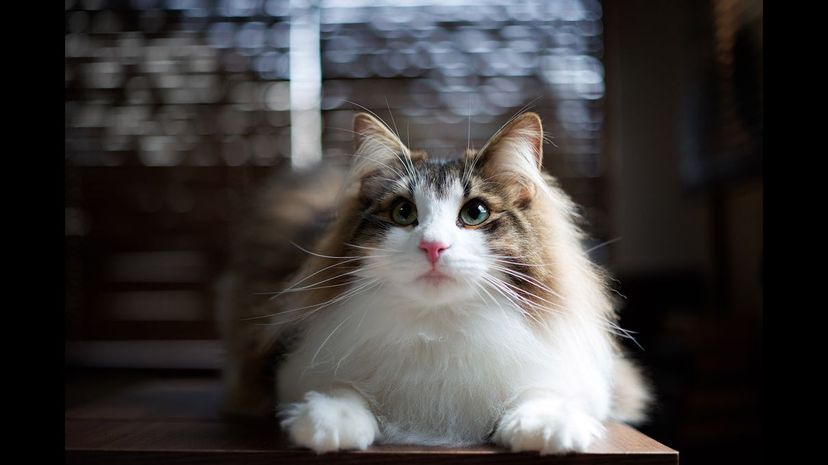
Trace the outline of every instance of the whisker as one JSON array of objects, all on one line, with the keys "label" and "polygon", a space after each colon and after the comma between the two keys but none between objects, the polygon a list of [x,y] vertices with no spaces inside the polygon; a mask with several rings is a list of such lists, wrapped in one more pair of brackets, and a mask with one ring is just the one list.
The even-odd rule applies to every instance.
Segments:
[{"label": "whisker", "polygon": [[609,245],[618,241],[622,239],[622,237],[620,236],[613,239],[609,240],[608,240],[595,246],[584,251],[584,253],[589,253],[602,247]]},{"label": "whisker", "polygon": [[[306,315],[300,315],[298,319],[306,318],[322,309],[351,298],[372,285],[376,283],[376,281],[372,281],[349,290],[324,302],[283,311],[268,315],[250,318],[248,319],[258,319],[270,317],[278,317],[284,314],[310,309],[317,307]],[[285,322],[279,322],[275,323],[270,324],[284,324]],[[287,322],[291,322],[293,320],[288,320]]]},{"label": "whisker", "polygon": [[292,241],[289,241],[292,245],[304,252],[316,257],[322,258],[333,259],[343,259],[362,258],[366,257],[360,256],[333,256],[316,253],[312,251],[306,249]]},{"label": "whisker", "polygon": [[[508,289],[503,289],[517,298],[523,303],[532,307],[532,308],[544,311],[553,310],[539,305],[521,297],[517,291],[527,294],[553,306],[553,309],[563,310],[563,308],[554,303],[523,289],[501,280],[498,280],[495,276],[488,275],[488,277],[499,282],[504,285],[516,291],[511,291]],[[642,346],[638,342],[632,335],[630,331],[621,327],[616,323],[606,318],[596,315],[591,315],[598,319],[602,324],[606,325],[608,330],[613,334],[630,339],[640,348],[644,350]]]},{"label": "whisker", "polygon": [[282,291],[278,294],[272,297],[271,296],[271,300],[275,299],[281,294],[289,291],[300,290],[306,290],[310,289],[310,286],[314,286],[328,282],[342,277],[347,276],[353,275],[361,271],[365,271],[374,269],[383,266],[380,264],[373,264],[359,267],[353,269],[335,276],[327,278],[321,281],[314,283],[298,288],[293,287]]},{"label": "whisker", "polygon": [[[353,346],[344,356],[340,358],[334,370],[334,376],[336,376],[340,367],[341,363],[352,354],[354,349],[353,350]],[[358,324],[356,329],[354,331],[355,333],[359,333],[359,331],[362,326],[365,317],[371,308],[371,305],[366,305],[366,309],[363,313]],[[382,287],[384,283],[380,283],[379,286],[375,287],[374,292],[369,299],[374,299]]]},{"label": "whisker", "polygon": [[271,300],[276,298],[280,295],[287,291],[295,288],[300,284],[308,279],[321,273],[329,269],[347,264],[358,260],[362,257],[355,257],[355,258],[346,260],[339,262],[333,264],[325,267],[302,278],[295,282],[287,288],[275,293]]},{"label": "whisker", "polygon": [[[509,322],[510,326],[515,327],[515,323],[509,318],[506,311],[498,300],[493,296],[488,291],[483,285],[477,282],[473,282],[476,288],[482,290],[492,301],[499,309],[502,314],[506,317]],[[513,302],[514,301],[509,300],[512,304],[519,308],[521,308]],[[475,291],[480,296],[479,292]],[[486,300],[481,297],[481,299]]]},{"label": "whisker", "polygon": [[[312,358],[308,366],[305,371],[315,366],[315,361],[322,349],[333,335],[342,325],[353,317],[354,313],[350,313],[333,331],[329,334],[319,347]],[[363,288],[363,291],[350,295],[346,300],[350,299],[357,294],[363,292],[365,288]]]},{"label": "whisker", "polygon": [[471,96],[472,98],[471,93],[469,93],[468,98],[468,119],[467,140],[467,152],[470,148],[471,144],[470,145],[471,121],[471,100],[472,102]]},{"label": "whisker", "polygon": [[393,116],[387,96],[384,97],[384,98],[389,114],[390,118],[392,119],[392,123],[394,128],[394,132],[397,137],[401,138]]},{"label": "whisker", "polygon": [[517,271],[495,265],[493,265],[492,268],[515,277],[515,278],[533,285],[554,295],[557,297],[564,298],[559,293],[536,279],[530,276]]},{"label": "whisker", "polygon": [[484,275],[483,279],[489,283],[493,288],[496,291],[518,308],[520,309],[523,315],[538,323],[541,323],[535,316],[523,310],[520,304],[506,294],[507,293],[512,294],[513,297],[522,302],[533,306],[535,305],[525,301],[524,299],[505,288],[500,284],[491,275]]},{"label": "whisker", "polygon": [[352,104],[371,114],[384,124],[386,127],[390,127],[385,120],[384,120],[377,114],[373,111],[366,107],[357,103],[346,99],[345,102]]},{"label": "whisker", "polygon": [[305,370],[309,369],[315,366],[315,362],[316,358],[319,354],[324,346],[333,335],[342,325],[353,317],[353,313],[344,318],[342,322],[337,325],[325,339],[314,354],[308,366]]},{"label": "whisker", "polygon": [[[361,136],[367,139],[370,139],[390,152],[396,155],[397,150],[387,144],[380,139],[371,134],[363,133],[344,128],[330,127],[329,129],[341,131]],[[401,178],[405,177],[404,174],[395,168],[376,159],[356,153],[351,156],[355,158],[365,159],[383,166],[393,172]],[[406,164],[400,160],[404,168],[407,168]],[[401,150],[405,151],[402,146]]]},{"label": "whisker", "polygon": [[[298,285],[310,278],[332,268],[342,266],[349,262],[356,260],[350,260],[346,262],[333,264],[319,270],[311,274],[306,276],[283,290],[272,293],[269,294],[273,294],[270,299],[271,300],[277,298],[281,295],[292,290],[296,289]],[[321,282],[318,282],[310,285],[318,284]],[[260,293],[263,294],[268,294],[268,293]]]},{"label": "whisker", "polygon": [[[375,158],[371,158],[364,155],[355,154],[351,157],[362,159],[364,159],[382,166],[391,171],[395,174],[401,179],[407,177],[404,173],[393,167]],[[386,145],[378,142],[387,148],[386,149],[393,152],[393,150]]]},{"label": "whisker", "polygon": [[[509,283],[505,281],[501,281],[506,285],[512,288],[517,289],[525,293],[542,301],[551,305],[558,306],[558,303],[549,301],[538,295],[536,295],[524,289]],[[537,284],[534,286],[540,287],[544,290],[562,299],[565,298],[557,292],[546,286],[542,284]],[[515,275],[511,273],[515,273],[519,274],[518,272],[504,269],[506,273],[507,272],[513,276],[526,282],[533,284],[525,279]]]},{"label": "whisker", "polygon": [[[373,278],[363,277],[341,283],[323,286],[309,287],[304,286],[300,288],[292,289],[284,291],[282,292],[288,293],[292,293],[312,291],[323,289],[339,287],[348,285],[367,280],[371,279]],[[313,286],[312,284],[308,286]]]},{"label": "whisker", "polygon": [[392,249],[379,248],[375,247],[364,246],[348,243],[342,243],[345,245],[351,247],[368,250],[372,250],[384,252],[399,253],[400,253],[400,251]]}]

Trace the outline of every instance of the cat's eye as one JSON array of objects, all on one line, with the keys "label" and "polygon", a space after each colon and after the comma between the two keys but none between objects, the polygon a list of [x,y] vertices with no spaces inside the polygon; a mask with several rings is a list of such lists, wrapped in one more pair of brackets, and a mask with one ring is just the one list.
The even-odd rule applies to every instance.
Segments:
[{"label": "cat's eye", "polygon": [[490,215],[489,209],[487,207],[480,199],[473,199],[468,202],[461,208],[460,215],[460,219],[463,224],[470,226],[476,226],[482,224]]},{"label": "cat's eye", "polygon": [[401,198],[394,203],[391,209],[391,219],[397,224],[403,226],[407,226],[416,222],[417,218],[417,213],[416,206],[408,200]]}]

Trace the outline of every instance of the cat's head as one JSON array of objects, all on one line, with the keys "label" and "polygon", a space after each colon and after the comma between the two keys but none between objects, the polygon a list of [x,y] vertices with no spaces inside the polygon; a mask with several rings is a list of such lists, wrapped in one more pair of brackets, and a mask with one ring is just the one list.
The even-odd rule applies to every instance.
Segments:
[{"label": "cat's head", "polygon": [[556,240],[555,221],[568,207],[566,196],[553,196],[542,172],[543,131],[540,118],[535,113],[525,113],[511,120],[478,151],[468,150],[451,159],[431,159],[425,151],[409,149],[387,126],[368,114],[360,113],[354,117],[355,152],[352,164],[350,206],[340,210],[340,239],[349,253],[363,256],[359,277],[378,282],[399,295],[402,301],[438,306],[468,299],[484,300],[497,295],[531,305],[551,296],[543,288],[550,289],[549,276],[542,275],[546,262],[552,260],[550,242]]}]

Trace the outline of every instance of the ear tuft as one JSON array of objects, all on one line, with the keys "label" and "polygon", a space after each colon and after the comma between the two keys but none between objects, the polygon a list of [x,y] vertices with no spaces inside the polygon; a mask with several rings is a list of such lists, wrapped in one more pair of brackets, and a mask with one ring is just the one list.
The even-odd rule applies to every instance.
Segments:
[{"label": "ear tuft", "polygon": [[542,168],[543,156],[543,131],[540,117],[536,113],[531,112],[520,115],[509,122],[492,137],[478,154],[478,157],[485,161],[502,162],[506,164],[514,164],[523,165],[528,169],[533,168],[538,171]]},{"label": "ear tuft", "polygon": [[493,136],[476,155],[474,161],[474,166],[484,172],[490,178],[499,180],[512,188],[520,190],[516,193],[520,203],[525,204],[531,201],[537,192],[538,188],[544,184],[542,173],[543,150],[543,131],[540,117],[536,113],[530,112],[519,115],[511,120]]},{"label": "ear tuft", "polygon": [[353,121],[354,143],[354,155],[352,159],[348,185],[360,182],[364,178],[370,175],[380,173],[391,173],[396,176],[405,171],[405,167],[411,165],[410,151],[390,129],[375,116],[362,112],[355,115]]},{"label": "ear tuft", "polygon": [[397,136],[382,122],[372,115],[364,112],[360,112],[355,115],[353,120],[354,146],[356,152],[368,141],[372,140],[386,145],[393,150],[404,150],[404,146]]}]

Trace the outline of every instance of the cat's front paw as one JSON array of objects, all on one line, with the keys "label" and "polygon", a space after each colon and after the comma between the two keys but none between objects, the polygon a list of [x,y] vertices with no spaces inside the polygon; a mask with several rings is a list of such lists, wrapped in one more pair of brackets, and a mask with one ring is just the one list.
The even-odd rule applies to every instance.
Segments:
[{"label": "cat's front paw", "polygon": [[282,428],[286,430],[291,440],[296,444],[311,449],[319,454],[341,450],[354,449],[364,450],[373,443],[379,432],[376,419],[357,395],[328,395],[312,391],[307,393],[304,401],[292,405],[282,414],[285,418],[281,423]]},{"label": "cat's front paw", "polygon": [[573,452],[583,452],[594,440],[603,436],[605,430],[601,422],[576,408],[571,408],[561,401],[554,399],[539,399],[525,402],[503,416],[494,436],[494,440],[515,452],[526,451],[538,451],[541,455]]}]

